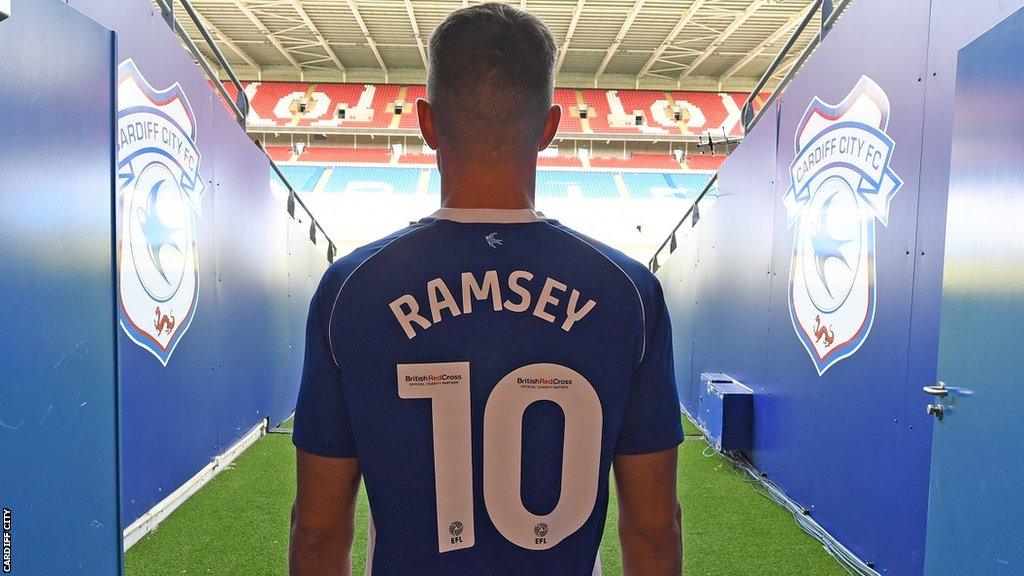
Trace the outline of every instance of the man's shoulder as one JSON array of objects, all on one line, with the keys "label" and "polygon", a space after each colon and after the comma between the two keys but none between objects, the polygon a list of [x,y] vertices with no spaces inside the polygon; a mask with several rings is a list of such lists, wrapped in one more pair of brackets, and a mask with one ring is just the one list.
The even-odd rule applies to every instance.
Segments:
[{"label": "man's shoulder", "polygon": [[619,250],[556,221],[550,221],[551,225],[566,235],[574,238],[575,242],[579,243],[582,249],[591,250],[603,256],[610,266],[610,270],[618,272],[635,285],[640,293],[646,293],[648,288],[657,283],[656,279],[646,266]]},{"label": "man's shoulder", "polygon": [[367,262],[376,257],[393,244],[399,242],[403,238],[417,231],[430,226],[431,222],[427,221],[422,221],[396,231],[388,235],[356,248],[346,255],[339,258],[330,265],[324,274],[322,283],[326,292],[336,293],[344,287],[345,282]]}]

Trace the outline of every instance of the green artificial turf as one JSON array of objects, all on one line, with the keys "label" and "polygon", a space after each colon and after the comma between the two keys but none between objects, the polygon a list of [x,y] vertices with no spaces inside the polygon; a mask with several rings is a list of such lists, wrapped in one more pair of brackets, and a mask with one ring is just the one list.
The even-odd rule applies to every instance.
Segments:
[{"label": "green artificial turf", "polygon": [[682,418],[684,431],[685,436],[701,436],[702,434],[695,424],[690,421],[689,418]]},{"label": "green artificial turf", "polygon": [[[271,434],[255,443],[235,463],[177,509],[153,532],[125,554],[125,575],[134,576],[222,575],[227,576],[286,576],[289,515],[295,483],[294,449],[287,434]],[[680,448],[679,493],[684,513],[685,572],[687,576],[839,576],[847,573],[781,509],[720,456],[711,452],[701,438],[688,438]],[[613,495],[600,552],[605,576],[622,576],[619,542],[616,533],[617,511]],[[366,549],[365,530],[356,537],[353,553],[354,574],[364,574]],[[367,526],[367,503],[362,493],[357,512],[357,526]],[[687,434],[696,433],[687,422]]]}]

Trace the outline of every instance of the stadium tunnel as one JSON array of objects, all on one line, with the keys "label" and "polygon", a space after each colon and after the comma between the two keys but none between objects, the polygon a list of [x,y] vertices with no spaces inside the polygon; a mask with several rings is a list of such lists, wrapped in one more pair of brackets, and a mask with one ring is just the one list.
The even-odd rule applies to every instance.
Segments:
[{"label": "stadium tunnel", "polygon": [[[568,111],[562,149],[540,154],[537,188],[539,208],[557,216],[587,204],[575,225],[647,262],[662,282],[671,313],[680,411],[721,454],[852,573],[932,576],[1021,574],[1021,461],[1005,452],[1024,438],[1016,411],[1024,398],[1015,376],[1022,365],[1016,349],[1024,331],[1021,235],[1024,125],[1024,1],[816,0],[791,24],[813,37],[800,51],[783,50],[750,93],[557,87],[555,98]],[[3,268],[0,278],[0,462],[0,504],[4,509],[5,558],[18,574],[120,574],[128,550],[292,412],[298,385],[308,302],[328,262],[382,230],[403,226],[438,203],[440,182],[429,150],[420,150],[409,104],[425,94],[421,85],[240,81],[191,3],[96,0],[0,0],[0,155]],[[700,118],[720,133],[687,131]],[[789,67],[774,87],[765,87],[784,61]]]}]

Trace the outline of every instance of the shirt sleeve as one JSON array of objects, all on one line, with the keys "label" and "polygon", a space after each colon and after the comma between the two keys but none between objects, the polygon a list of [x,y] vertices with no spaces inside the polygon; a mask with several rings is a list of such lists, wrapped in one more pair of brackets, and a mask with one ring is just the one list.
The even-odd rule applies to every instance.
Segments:
[{"label": "shirt sleeve", "polygon": [[674,373],[671,324],[661,287],[656,278],[651,277],[653,283],[649,300],[645,305],[645,335],[647,339],[642,358],[633,375],[626,412],[615,449],[615,453],[630,455],[652,453],[672,448],[683,441],[683,433],[680,408]]},{"label": "shirt sleeve", "polygon": [[357,456],[347,405],[344,396],[341,375],[329,345],[328,332],[331,304],[324,296],[325,287],[328,283],[326,275],[313,297],[307,321],[304,363],[296,407],[294,428],[292,438],[293,444],[303,451],[326,457],[348,458]]}]

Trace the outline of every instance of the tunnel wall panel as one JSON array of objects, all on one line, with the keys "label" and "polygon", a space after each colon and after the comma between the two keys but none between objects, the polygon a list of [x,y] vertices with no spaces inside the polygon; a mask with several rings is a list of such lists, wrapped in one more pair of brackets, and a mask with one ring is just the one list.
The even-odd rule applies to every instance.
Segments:
[{"label": "tunnel wall panel", "polygon": [[[921,387],[935,382],[941,270],[956,51],[1023,3],[992,0],[961,5],[949,2],[860,0],[851,5],[777,102],[777,109],[764,117],[720,170],[717,201],[659,269],[675,327],[677,379],[685,411],[696,416],[700,372],[726,372],[752,388],[756,394],[753,463],[843,544],[884,574],[922,574],[932,426]],[[885,166],[900,181],[888,204],[873,201],[894,185],[849,169],[834,174],[861,177],[857,197],[858,245],[874,246],[869,259],[843,252],[842,223],[811,218],[829,208],[790,192],[795,158],[816,147],[812,137],[843,121],[867,123],[869,108],[841,105],[848,94],[862,88],[870,101],[888,101],[888,124],[880,128],[893,142]],[[852,288],[845,299],[821,295],[828,278],[838,278],[840,267],[855,260],[870,276],[874,291]],[[851,345],[837,338],[835,355],[826,348],[812,359],[819,327],[807,312],[809,299],[820,312],[841,301],[836,311],[818,313],[826,319],[823,336],[842,333],[848,323]],[[871,84],[886,94],[879,98]],[[871,130],[860,131],[867,142]]]},{"label": "tunnel wall panel", "polygon": [[[149,86],[141,103],[126,89],[119,90],[118,116],[134,113],[162,129],[171,118],[185,136],[160,150],[157,163],[167,164],[174,173],[173,191],[180,191],[196,234],[190,238],[188,225],[173,226],[160,202],[167,202],[163,186],[156,194],[159,217],[156,221],[135,198],[150,191],[144,168],[136,168],[129,153],[134,138],[119,124],[118,186],[117,195],[120,294],[119,369],[121,378],[122,520],[127,527],[266,418],[272,427],[292,413],[297,392],[304,335],[297,327],[305,322],[312,276],[318,279],[328,264],[321,248],[314,246],[308,235],[296,236],[283,202],[268,187],[268,161],[210,87],[206,79],[153,4],[140,0],[72,0],[69,4],[116,32],[119,80]],[[179,296],[188,292],[180,287],[155,316],[140,315],[129,303],[142,297],[131,274],[154,300],[145,311],[162,297],[153,268],[172,276],[177,254],[194,254],[198,287],[192,299]],[[149,339],[164,314],[175,322],[167,351],[159,345],[168,333]],[[161,147],[163,131],[158,136],[140,155]],[[187,101],[191,114],[182,113],[179,104]],[[181,153],[194,145],[194,155]],[[189,279],[187,263],[181,276]]]}]

